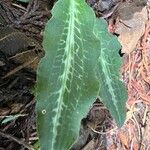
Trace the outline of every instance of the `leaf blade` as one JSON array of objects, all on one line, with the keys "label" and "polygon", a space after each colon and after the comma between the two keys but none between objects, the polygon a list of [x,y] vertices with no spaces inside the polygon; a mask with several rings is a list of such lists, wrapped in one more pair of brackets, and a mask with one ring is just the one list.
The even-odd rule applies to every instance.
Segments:
[{"label": "leaf blade", "polygon": [[119,71],[120,66],[121,68],[121,59],[118,52],[121,47],[116,37],[107,32],[107,24],[105,20],[101,19],[99,20],[97,19],[96,23],[95,32],[100,39],[101,45],[101,49],[100,56],[98,62],[98,69],[97,69],[100,82],[100,84],[99,95],[102,100],[109,110],[111,114],[116,121],[119,126],[122,126],[124,122],[126,115],[125,105],[127,98],[127,93],[124,85],[120,78]]},{"label": "leaf blade", "polygon": [[99,41],[96,37],[93,32],[94,22],[95,20],[93,11],[88,7],[84,1],[76,0],[77,1],[71,0],[59,0],[54,7],[53,12],[53,17],[48,23],[45,30],[44,34],[44,38],[43,45],[46,52],[45,56],[40,63],[38,68],[37,87],[37,92],[36,97],[37,101],[38,127],[41,146],[42,150],[48,149],[53,150],[53,149],[58,150],[62,149],[63,150],[68,149],[77,137],[79,131],[80,121],[86,113],[89,107],[97,96],[99,83],[94,71],[95,65],[98,59],[99,52],[96,52],[100,45]]}]

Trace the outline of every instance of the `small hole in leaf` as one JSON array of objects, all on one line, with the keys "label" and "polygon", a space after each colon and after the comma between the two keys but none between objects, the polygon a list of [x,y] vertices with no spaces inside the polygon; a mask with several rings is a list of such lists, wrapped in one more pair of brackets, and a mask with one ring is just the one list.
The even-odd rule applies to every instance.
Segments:
[{"label": "small hole in leaf", "polygon": [[44,110],[46,109],[42,110],[42,114],[46,114],[46,110]]}]

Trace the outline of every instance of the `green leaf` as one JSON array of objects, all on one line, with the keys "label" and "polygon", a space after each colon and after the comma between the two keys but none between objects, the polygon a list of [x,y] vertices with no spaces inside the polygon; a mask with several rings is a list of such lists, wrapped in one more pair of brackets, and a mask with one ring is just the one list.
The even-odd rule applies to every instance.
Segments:
[{"label": "green leaf", "polygon": [[4,124],[14,120],[18,118],[18,117],[22,117],[27,115],[25,114],[15,114],[17,115],[13,115],[5,116],[5,119],[0,123]]},{"label": "green leaf", "polygon": [[40,63],[38,68],[37,77],[37,87],[36,92],[37,106],[36,104],[38,130],[40,142],[41,150],[65,150],[69,148],[77,137],[79,132],[80,121],[87,113],[89,106],[93,103],[95,99],[98,94],[99,84],[95,71],[96,64],[98,60],[99,54],[100,43],[94,33],[94,28],[95,16],[91,8],[82,0],[59,0],[55,5],[52,12],[53,17],[47,24],[45,29],[44,36],[43,46],[46,52],[45,56]]},{"label": "green leaf", "polygon": [[30,0],[16,0],[18,1],[26,3],[30,2]]},{"label": "green leaf", "polygon": [[39,141],[38,139],[33,145],[32,145],[35,150],[40,150]]},{"label": "green leaf", "polygon": [[125,105],[127,98],[127,93],[124,85],[122,81],[121,82],[121,77],[119,73],[120,72],[119,70],[121,66],[121,59],[119,55],[119,49],[121,49],[121,47],[116,37],[108,32],[107,23],[105,20],[101,19],[97,20],[95,26],[95,32],[100,40],[101,45],[101,49],[100,56],[98,62],[98,68],[97,68],[99,80],[100,82],[99,95],[105,105],[106,105],[110,112],[113,117],[116,121],[119,126],[122,126],[124,122],[126,115]]}]

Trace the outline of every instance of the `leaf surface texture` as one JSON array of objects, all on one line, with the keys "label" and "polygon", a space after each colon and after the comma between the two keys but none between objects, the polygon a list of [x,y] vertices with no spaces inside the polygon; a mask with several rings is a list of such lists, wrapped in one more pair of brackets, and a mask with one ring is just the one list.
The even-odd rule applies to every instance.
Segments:
[{"label": "leaf surface texture", "polygon": [[45,56],[40,63],[38,69],[37,86],[37,90],[36,94],[37,104],[38,125],[39,135],[41,146],[41,150],[65,150],[69,148],[78,135],[80,124],[80,120],[84,117],[88,110],[90,106],[98,94],[99,83],[95,73],[95,67],[98,60],[100,43],[93,31],[95,18],[94,14],[90,7],[83,1],[79,0],[59,0],[55,5],[52,12],[53,16],[51,20],[47,24],[45,29],[44,36],[43,46],[46,52]]}]

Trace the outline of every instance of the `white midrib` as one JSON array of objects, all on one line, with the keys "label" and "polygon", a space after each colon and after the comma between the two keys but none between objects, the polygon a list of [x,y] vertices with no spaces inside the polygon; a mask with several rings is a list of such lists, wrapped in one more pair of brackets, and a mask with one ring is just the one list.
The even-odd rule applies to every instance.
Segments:
[{"label": "white midrib", "polygon": [[66,86],[67,81],[71,66],[72,57],[72,48],[74,45],[74,36],[75,20],[75,11],[76,7],[75,4],[75,0],[70,0],[70,4],[69,13],[70,13],[69,18],[68,31],[66,40],[66,44],[64,50],[64,51],[66,54],[66,58],[64,62],[64,71],[61,77],[61,79],[62,83],[59,91],[59,95],[57,101],[57,107],[55,112],[56,114],[54,118],[53,116],[53,133],[52,142],[52,146],[51,150],[54,150],[54,145],[56,141],[57,133],[57,128],[59,124],[59,120],[61,116],[61,112],[63,108],[64,105],[63,98],[65,92]]}]

